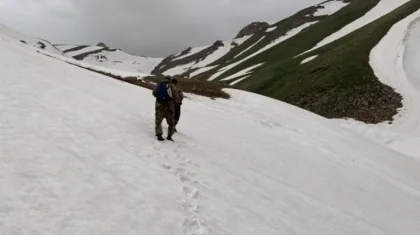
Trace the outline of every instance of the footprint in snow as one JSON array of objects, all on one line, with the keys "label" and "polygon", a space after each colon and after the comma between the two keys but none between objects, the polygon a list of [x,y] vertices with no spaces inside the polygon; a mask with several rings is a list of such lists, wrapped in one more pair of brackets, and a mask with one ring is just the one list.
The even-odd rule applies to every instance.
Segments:
[{"label": "footprint in snow", "polygon": [[162,167],[167,170],[171,170],[172,168],[172,166],[168,164],[164,163],[163,165],[162,163]]},{"label": "footprint in snow", "polygon": [[204,222],[196,218],[192,219],[186,219],[183,224],[183,231],[185,235],[208,235],[213,233],[206,227],[206,226]]},{"label": "footprint in snow", "polygon": [[187,186],[183,186],[182,189],[183,196],[184,194],[187,198],[196,199],[198,196],[198,189]]}]

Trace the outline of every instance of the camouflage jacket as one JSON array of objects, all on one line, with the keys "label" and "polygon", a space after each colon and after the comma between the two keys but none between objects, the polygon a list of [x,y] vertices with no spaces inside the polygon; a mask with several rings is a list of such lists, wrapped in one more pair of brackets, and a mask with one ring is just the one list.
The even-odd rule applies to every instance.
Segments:
[{"label": "camouflage jacket", "polygon": [[184,97],[183,92],[179,86],[175,86],[175,84],[172,88],[173,98],[175,102],[175,103],[179,104],[183,104],[182,103]]}]

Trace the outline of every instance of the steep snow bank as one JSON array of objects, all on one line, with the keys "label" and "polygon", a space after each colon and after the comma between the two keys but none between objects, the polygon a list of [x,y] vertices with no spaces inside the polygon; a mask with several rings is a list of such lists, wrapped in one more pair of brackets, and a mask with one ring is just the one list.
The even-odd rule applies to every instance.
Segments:
[{"label": "steep snow bank", "polygon": [[370,57],[370,64],[376,75],[380,81],[392,87],[403,96],[403,107],[394,118],[392,124],[385,123],[374,125],[368,125],[354,121],[340,121],[341,125],[349,127],[370,138],[397,151],[416,157],[420,159],[420,153],[419,149],[420,141],[420,80],[418,64],[420,61],[420,51],[418,47],[419,43],[420,29],[419,19],[420,15],[420,11],[418,11],[393,26],[387,34],[371,52]]},{"label": "steep snow bank", "polygon": [[[389,85],[394,88],[403,96],[403,108],[396,117],[392,126],[394,131],[405,133],[413,133],[420,134],[420,105],[419,107],[420,96],[416,81],[419,77],[414,73],[418,71],[412,67],[412,63],[416,64],[419,59],[417,56],[418,51],[416,48],[418,40],[412,35],[405,39],[411,23],[411,28],[416,32],[416,20],[420,15],[420,10],[394,25],[388,33],[372,51],[370,57],[370,64],[379,80],[385,84]],[[406,42],[410,42],[409,50],[406,49]],[[407,75],[404,64],[408,69],[410,76]]]},{"label": "steep snow bank", "polygon": [[420,41],[420,10],[394,26],[388,34],[372,52],[371,57],[371,65],[375,70],[375,74],[379,77],[381,81],[395,88],[397,92],[403,95],[403,108],[396,117],[396,121],[392,126],[393,131],[404,134],[404,138],[395,141],[390,144],[391,147],[404,153],[420,158],[420,77],[419,73],[420,53],[419,45]]},{"label": "steep snow bank", "polygon": [[154,140],[154,99],[149,91],[90,72],[38,53],[32,49],[10,41],[0,40],[0,111],[0,205],[6,213],[0,213],[0,234],[142,234],[165,235],[197,234],[286,235],[294,234],[353,235],[417,235],[420,228],[420,163],[342,128],[319,116],[278,101],[246,92],[227,90],[232,96],[232,100],[213,100],[190,95],[184,103],[182,117],[175,143],[159,143]]}]

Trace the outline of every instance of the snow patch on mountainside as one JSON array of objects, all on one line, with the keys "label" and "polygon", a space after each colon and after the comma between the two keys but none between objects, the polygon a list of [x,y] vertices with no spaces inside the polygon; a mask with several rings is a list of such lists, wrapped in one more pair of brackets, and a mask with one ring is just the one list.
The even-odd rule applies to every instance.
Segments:
[{"label": "snow patch on mountainside", "polygon": [[236,55],[234,58],[236,58],[243,54],[252,48],[265,38],[265,36],[262,37],[256,42],[250,46],[246,49]]},{"label": "snow patch on mountainside", "polygon": [[239,79],[237,79],[237,80],[230,83],[229,85],[233,86],[237,84],[250,77],[250,75],[248,75],[243,77]]},{"label": "snow patch on mountainside", "polygon": [[190,50],[191,51],[186,54],[182,56],[177,57],[172,61],[180,60],[180,59],[188,57],[201,51],[209,47],[209,45],[201,47],[195,47]]},{"label": "snow patch on mountainside", "polygon": [[378,4],[362,17],[352,22],[336,32],[329,36],[324,39],[320,42],[313,48],[301,54],[309,52],[328,44],[347,35],[356,30],[361,28],[366,25],[370,23],[391,12],[402,5],[410,1],[411,0],[381,0]]},{"label": "snow patch on mountainside", "polygon": [[351,3],[346,3],[341,0],[334,0],[316,6],[321,7],[323,8],[318,8],[316,12],[312,15],[315,16],[320,16],[331,15],[335,13],[345,7]]},{"label": "snow patch on mountainside", "polygon": [[211,76],[208,80],[209,81],[215,80],[217,78],[222,74],[227,71],[233,68],[247,60],[268,50],[273,47],[274,47],[283,42],[293,37],[298,34],[303,30],[317,23],[319,21],[315,21],[313,22],[309,22],[302,25],[289,31],[284,35],[273,41],[262,48],[256,52],[245,58],[239,61],[224,67],[225,68],[221,68],[218,72]]},{"label": "snow patch on mountainside", "polygon": [[[190,52],[185,55],[178,57],[173,60],[174,61],[184,58],[185,58],[200,52],[203,50],[208,48],[212,46],[213,45],[209,45],[201,47],[196,47],[192,48]],[[227,46],[230,45],[233,43],[237,44],[239,46],[251,37],[254,35],[249,35],[244,37],[232,40],[224,41],[225,49],[227,48],[232,49]],[[219,56],[221,55],[217,55],[215,56]],[[218,53],[220,53],[219,51]]]},{"label": "snow patch on mountainside", "polygon": [[251,66],[248,68],[242,70],[221,80],[222,81],[227,81],[232,80],[239,77],[250,74],[253,69],[254,71],[254,69],[259,67],[265,63],[259,63],[261,64],[257,64],[253,66]]},{"label": "snow patch on mountainside", "polygon": [[[216,61],[228,53],[232,49],[236,47],[232,44],[240,45],[253,36],[251,35],[232,40],[223,41],[223,46],[219,47],[218,48],[217,50],[210,54],[200,61],[194,61],[190,63],[178,66],[170,69],[162,73],[168,76],[172,76],[181,74],[187,71],[192,69],[205,67],[210,64]],[[204,47],[200,47],[204,49],[209,47],[211,46],[208,46]]]},{"label": "snow patch on mountainside", "polygon": [[271,27],[266,30],[266,32],[271,32],[275,30],[276,28],[277,30],[277,26],[273,26],[275,27]]},{"label": "snow patch on mountainside", "polygon": [[162,74],[169,76],[173,76],[181,74],[186,72],[193,67],[196,63],[195,61],[194,61],[187,64],[184,64],[167,70]]},{"label": "snow patch on mountainside", "polygon": [[318,57],[318,55],[314,55],[314,56],[309,57],[303,60],[302,60],[301,64],[304,64],[309,62],[313,60]]},{"label": "snow patch on mountainside", "polygon": [[195,71],[190,74],[190,77],[193,77],[208,71],[217,67],[219,66],[217,65],[213,66],[203,67]]}]

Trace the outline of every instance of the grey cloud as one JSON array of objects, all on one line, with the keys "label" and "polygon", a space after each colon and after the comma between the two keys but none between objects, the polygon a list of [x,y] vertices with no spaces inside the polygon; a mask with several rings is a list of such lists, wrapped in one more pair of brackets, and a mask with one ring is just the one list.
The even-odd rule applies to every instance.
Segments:
[{"label": "grey cloud", "polygon": [[[38,18],[42,20],[44,27],[38,35],[50,36],[53,41],[66,43],[93,44],[102,41],[111,46],[121,48],[134,54],[153,56],[165,56],[179,51],[189,46],[196,46],[210,44],[219,39],[231,39],[244,26],[253,21],[267,21],[276,22],[303,8],[320,2],[322,0],[142,0],[62,0],[58,1],[52,0],[15,0],[14,4],[34,2],[45,9],[44,16]],[[36,22],[37,16],[33,16]]]}]

